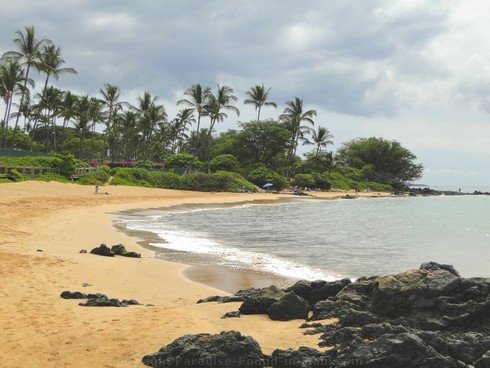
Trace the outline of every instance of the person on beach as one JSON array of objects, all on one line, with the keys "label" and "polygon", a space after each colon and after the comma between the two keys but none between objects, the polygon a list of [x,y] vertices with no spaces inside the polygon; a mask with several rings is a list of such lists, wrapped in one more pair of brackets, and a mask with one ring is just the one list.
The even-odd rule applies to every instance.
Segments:
[{"label": "person on beach", "polygon": [[99,194],[99,186],[98,181],[95,185],[95,194]]}]

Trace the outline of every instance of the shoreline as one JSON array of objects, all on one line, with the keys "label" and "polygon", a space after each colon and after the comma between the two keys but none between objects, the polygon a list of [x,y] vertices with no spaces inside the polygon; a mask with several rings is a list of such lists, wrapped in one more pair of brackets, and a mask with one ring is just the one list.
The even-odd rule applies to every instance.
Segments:
[{"label": "shoreline", "polygon": [[253,287],[264,287],[272,284],[284,287],[292,284],[300,279],[271,272],[258,270],[253,268],[218,264],[212,256],[191,252],[174,250],[151,245],[151,243],[161,243],[166,241],[151,231],[129,229],[120,218],[121,215],[138,216],[157,214],[163,211],[200,211],[209,209],[216,210],[246,205],[271,205],[314,200],[336,200],[345,199],[346,194],[356,198],[381,198],[394,197],[387,193],[371,192],[367,195],[342,192],[311,192],[313,195],[299,196],[288,194],[284,197],[273,199],[260,199],[223,203],[209,203],[205,204],[193,203],[183,204],[154,208],[138,208],[111,213],[114,217],[112,222],[114,227],[120,231],[137,239],[137,244],[144,248],[154,252],[156,258],[166,261],[175,262],[187,266],[182,271],[182,275],[190,280],[231,294],[238,290]]},{"label": "shoreline", "polygon": [[[184,334],[237,330],[256,339],[267,353],[278,347],[284,349],[302,346],[317,347],[318,337],[304,336],[298,327],[303,321],[274,322],[263,316],[258,315],[229,320],[220,319],[223,314],[237,308],[234,304],[195,305],[197,300],[214,294],[223,295],[223,291],[192,281],[184,276],[185,265],[153,258],[153,252],[138,245],[136,239],[112,227],[112,213],[137,208],[152,208],[191,203],[208,204],[285,198],[290,196],[267,193],[246,194],[189,192],[135,187],[110,186],[103,189],[110,195],[94,195],[92,187],[73,184],[34,182],[2,184],[0,194],[2,217],[0,224],[0,275],[2,282],[0,293],[0,322],[4,331],[0,340],[0,353],[4,365],[11,367],[37,366],[52,367],[65,366],[88,367],[98,366],[121,367],[143,366],[140,358],[146,353],[157,349]],[[114,298],[135,299],[152,307],[138,306],[123,308],[94,308],[80,307],[77,301],[60,299],[59,295],[63,290],[104,293]],[[113,258],[78,253],[82,249],[90,250],[101,243],[112,244],[124,243],[129,251],[135,250],[143,254],[141,259],[118,257]],[[345,193],[329,193],[334,197]]]}]

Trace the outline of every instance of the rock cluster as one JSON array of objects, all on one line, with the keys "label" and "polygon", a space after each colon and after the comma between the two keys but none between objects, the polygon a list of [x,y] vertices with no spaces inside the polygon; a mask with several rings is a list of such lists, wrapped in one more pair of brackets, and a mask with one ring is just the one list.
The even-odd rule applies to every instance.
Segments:
[{"label": "rock cluster", "polygon": [[90,253],[98,255],[110,257],[115,257],[113,256],[117,255],[134,258],[141,258],[141,254],[134,252],[130,251],[130,252],[126,251],[126,249],[124,245],[120,244],[115,245],[110,248],[105,244],[101,243],[98,247],[93,248],[90,252]]},{"label": "rock cluster", "polygon": [[121,300],[107,297],[105,294],[96,293],[92,293],[86,294],[78,291],[74,292],[68,291],[63,291],[60,295],[61,298],[66,299],[87,299],[86,303],[79,303],[80,306],[99,306],[122,307],[126,307],[130,305],[141,305],[138,301],[134,299],[125,299]]},{"label": "rock cluster", "polygon": [[[270,367],[367,367],[413,368],[417,367],[480,368],[490,368],[490,278],[462,278],[452,266],[429,262],[423,264],[419,269],[382,277],[363,277],[354,282],[346,279],[333,282],[317,281],[299,281],[288,289],[282,290],[273,286],[267,288],[242,290],[234,295],[244,298],[239,310],[241,314],[268,314],[272,319],[283,320],[301,318],[311,322],[301,326],[308,329],[304,334],[320,334],[320,346],[334,347],[323,353],[313,349],[302,348],[298,350],[277,350],[269,357],[264,358]],[[338,318],[335,324],[322,325],[320,320]]]},{"label": "rock cluster", "polygon": [[162,348],[156,353],[144,356],[142,360],[144,364],[155,368],[172,367],[176,368],[181,367],[240,367],[255,368],[264,367],[265,363],[264,356],[258,343],[252,338],[248,336],[242,336],[239,332],[233,331],[229,331],[214,335],[207,334],[187,335],[180,337],[170,344]]}]

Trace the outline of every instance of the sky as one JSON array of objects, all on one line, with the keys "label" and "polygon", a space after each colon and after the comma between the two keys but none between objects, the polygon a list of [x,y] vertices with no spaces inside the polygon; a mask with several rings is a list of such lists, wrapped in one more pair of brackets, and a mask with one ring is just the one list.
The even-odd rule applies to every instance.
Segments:
[{"label": "sky", "polygon": [[198,82],[216,89],[217,83],[231,86],[239,98],[240,117],[232,116],[218,127],[219,131],[237,127],[237,121],[248,121],[257,117],[253,107],[243,105],[244,94],[252,85],[261,84],[271,88],[270,99],[278,103],[278,109],[268,108],[262,111],[261,118],[276,118],[284,110],[284,102],[297,96],[303,98],[307,108],[317,110],[316,126],[326,126],[334,136],[334,150],[349,139],[374,136],[397,140],[412,151],[425,168],[421,182],[435,186],[490,186],[490,23],[490,3],[486,0],[385,0],[312,0],[308,1],[276,0],[261,1],[189,0],[174,1],[141,0],[135,1],[113,0],[90,1],[86,0],[0,0],[0,53],[13,49],[14,32],[33,25],[40,36],[50,39],[60,47],[67,64],[79,71],[77,76],[63,76],[56,85],[84,94],[96,94],[105,82],[121,86],[125,101],[134,102],[139,93],[147,91],[159,96],[171,118],[179,111],[175,105],[186,88]]}]

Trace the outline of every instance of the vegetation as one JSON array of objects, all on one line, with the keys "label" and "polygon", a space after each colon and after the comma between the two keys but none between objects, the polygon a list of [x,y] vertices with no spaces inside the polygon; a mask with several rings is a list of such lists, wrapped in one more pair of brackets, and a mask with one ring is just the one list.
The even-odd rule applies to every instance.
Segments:
[{"label": "vegetation", "polygon": [[[302,98],[294,97],[285,103],[285,108],[274,118],[265,120],[261,117],[279,105],[271,100],[271,89],[259,84],[252,86],[244,95],[243,105],[253,107],[257,113],[256,120],[238,123],[236,128],[218,134],[215,129],[225,119],[240,115],[239,98],[230,86],[218,84],[214,89],[197,83],[186,89],[177,105],[183,108],[174,116],[168,116],[166,109],[157,96],[148,91],[142,91],[133,105],[121,99],[122,91],[116,84],[104,83],[96,95],[78,95],[71,91],[60,89],[52,84],[62,77],[76,75],[76,69],[67,66],[60,47],[50,40],[39,36],[33,26],[15,32],[13,50],[5,53],[0,60],[0,94],[4,108],[0,128],[0,147],[16,150],[32,151],[32,157],[0,157],[0,165],[16,166],[39,166],[52,168],[52,174],[40,176],[39,180],[68,180],[76,173],[77,168],[106,162],[112,167],[125,166],[113,170],[104,166],[79,178],[79,183],[87,184],[106,183],[113,176],[112,184],[209,191],[251,191],[270,183],[273,189],[279,190],[291,185],[323,189],[389,190],[403,186],[404,182],[419,178],[423,167],[415,162],[415,155],[395,141],[378,138],[359,138],[343,144],[336,153],[327,149],[333,144],[333,136],[325,126],[315,126],[317,111],[309,108]],[[36,151],[44,151],[46,156],[34,157]],[[22,175],[14,174],[11,178],[22,181]],[[307,147],[312,151],[300,154]]]}]

